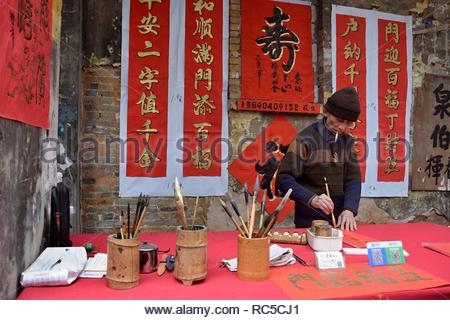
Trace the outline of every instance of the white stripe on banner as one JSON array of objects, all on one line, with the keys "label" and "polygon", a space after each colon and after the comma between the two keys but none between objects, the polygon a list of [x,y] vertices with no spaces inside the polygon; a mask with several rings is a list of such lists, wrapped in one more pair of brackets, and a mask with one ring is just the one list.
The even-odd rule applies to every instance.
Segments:
[{"label": "white stripe on banner", "polygon": [[[165,177],[152,178],[148,177],[132,177],[126,176],[126,153],[125,142],[121,145],[119,176],[119,193],[120,197],[137,196],[141,193],[153,196],[174,196],[173,185],[176,176],[180,182],[183,195],[188,196],[220,196],[226,192],[228,185],[228,174],[227,167],[231,149],[228,144],[228,122],[227,99],[228,77],[228,23],[229,17],[228,0],[219,1],[215,0],[216,4],[222,2],[223,9],[222,40],[223,50],[222,71],[222,142],[221,175],[213,177],[208,176],[196,177],[182,177],[182,170],[183,149],[181,142],[183,135],[183,113],[179,111],[184,109],[184,62],[185,35],[184,31],[185,19],[185,1],[170,1],[170,8],[169,70],[168,89],[168,114],[167,173]],[[123,1],[122,26],[121,98],[120,109],[120,136],[122,143],[127,140],[127,107],[128,94],[127,89],[129,50],[129,26],[130,0]]]}]

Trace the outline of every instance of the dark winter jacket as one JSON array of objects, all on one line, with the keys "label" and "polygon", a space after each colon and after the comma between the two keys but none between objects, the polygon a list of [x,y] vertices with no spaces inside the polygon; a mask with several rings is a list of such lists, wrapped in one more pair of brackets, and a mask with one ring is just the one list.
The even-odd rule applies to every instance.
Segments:
[{"label": "dark winter jacket", "polygon": [[330,195],[334,203],[334,212],[336,220],[343,210],[351,210],[356,217],[359,205],[361,190],[361,178],[359,166],[356,159],[354,141],[350,135],[341,133],[335,143],[335,134],[325,127],[325,118],[312,124],[300,132],[293,141],[279,167],[276,178],[276,190],[278,196],[283,196],[289,188],[293,189],[290,198],[295,201],[295,227],[310,227],[312,220],[320,219],[330,221],[331,217],[318,209],[309,206],[314,196],[326,193],[324,178],[325,177],[329,187]]}]

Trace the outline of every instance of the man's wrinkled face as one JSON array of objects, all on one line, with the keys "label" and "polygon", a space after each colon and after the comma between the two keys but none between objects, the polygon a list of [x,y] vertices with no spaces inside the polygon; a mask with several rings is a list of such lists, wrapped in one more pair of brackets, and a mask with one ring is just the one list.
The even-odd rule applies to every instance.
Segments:
[{"label": "man's wrinkled face", "polygon": [[324,110],[324,114],[326,115],[326,125],[328,129],[334,132],[338,132],[340,134],[344,133],[347,129],[351,129],[355,127],[355,122],[348,120],[342,119],[335,116],[328,112],[328,111]]}]

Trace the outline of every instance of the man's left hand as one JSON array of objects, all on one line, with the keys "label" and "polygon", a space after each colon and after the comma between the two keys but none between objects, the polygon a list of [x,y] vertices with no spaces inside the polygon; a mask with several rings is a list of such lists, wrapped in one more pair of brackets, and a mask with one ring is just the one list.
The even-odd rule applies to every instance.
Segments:
[{"label": "man's left hand", "polygon": [[357,224],[353,212],[352,212],[348,210],[344,210],[340,215],[338,219],[337,226],[342,228],[340,229],[353,231],[357,230]]}]

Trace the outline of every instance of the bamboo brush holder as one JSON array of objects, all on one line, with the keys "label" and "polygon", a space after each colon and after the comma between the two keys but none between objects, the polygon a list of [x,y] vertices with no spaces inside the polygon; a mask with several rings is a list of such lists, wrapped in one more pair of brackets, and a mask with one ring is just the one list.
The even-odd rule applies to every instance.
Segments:
[{"label": "bamboo brush holder", "polygon": [[177,226],[176,251],[175,258],[174,277],[183,282],[184,285],[191,285],[195,281],[206,279],[207,271],[207,226],[195,225],[185,229],[181,226]]},{"label": "bamboo brush holder", "polygon": [[108,288],[117,289],[128,289],[137,286],[139,283],[140,275],[139,242],[137,238],[129,239],[117,239],[116,235],[109,235],[107,241],[108,245],[107,250],[107,271],[106,275]]},{"label": "bamboo brush holder", "polygon": [[248,238],[238,234],[238,244],[237,267],[237,275],[240,279],[247,280],[255,280],[255,281],[268,279],[269,274],[269,255],[270,239],[269,237],[259,238]]}]

